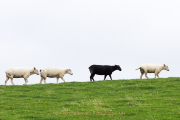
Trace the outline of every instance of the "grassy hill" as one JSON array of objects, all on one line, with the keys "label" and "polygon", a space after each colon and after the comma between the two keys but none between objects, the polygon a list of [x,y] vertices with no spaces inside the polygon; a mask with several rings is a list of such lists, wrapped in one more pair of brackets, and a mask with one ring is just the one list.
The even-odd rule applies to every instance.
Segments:
[{"label": "grassy hill", "polygon": [[33,119],[42,119],[46,120],[53,119],[87,119],[91,120],[96,119],[109,119],[113,120],[117,119],[133,119],[142,120],[149,119],[147,120],[160,119],[180,119],[180,78],[161,78],[161,79],[125,80],[112,80],[89,82],[77,82],[54,84],[42,84],[17,86],[0,86],[0,119],[16,119],[20,120]]}]

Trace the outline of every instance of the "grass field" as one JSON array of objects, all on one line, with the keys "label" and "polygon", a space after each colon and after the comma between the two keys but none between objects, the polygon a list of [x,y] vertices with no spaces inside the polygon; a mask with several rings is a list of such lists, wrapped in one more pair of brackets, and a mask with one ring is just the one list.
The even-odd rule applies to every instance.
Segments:
[{"label": "grass field", "polygon": [[34,120],[39,119],[49,120],[54,119],[80,119],[84,120],[105,119],[116,120],[120,119],[135,120],[150,120],[175,119],[180,120],[180,78],[162,78],[160,79],[145,79],[141,80],[137,79],[129,80],[112,80],[89,82],[75,82],[55,84],[42,84],[15,86],[0,86],[0,119],[4,120],[8,119],[12,119],[23,120],[30,119]]}]

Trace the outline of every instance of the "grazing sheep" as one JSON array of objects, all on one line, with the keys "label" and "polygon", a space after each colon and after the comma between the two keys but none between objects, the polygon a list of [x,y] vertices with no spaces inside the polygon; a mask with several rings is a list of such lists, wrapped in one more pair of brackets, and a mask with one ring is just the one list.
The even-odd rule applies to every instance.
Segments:
[{"label": "grazing sheep", "polygon": [[155,73],[155,77],[156,79],[156,75],[159,79],[159,74],[162,70],[166,70],[169,71],[168,65],[167,67],[164,63],[164,65],[150,64],[144,64],[142,65],[137,69],[136,70],[140,69],[141,74],[140,78],[141,80],[143,75],[145,72],[145,77],[148,79],[147,73]]},{"label": "grazing sheep", "polygon": [[91,74],[90,77],[90,81],[93,81],[91,80],[95,81],[94,80],[93,76],[94,78],[95,74],[100,75],[104,75],[104,80],[105,80],[107,75],[109,75],[112,81],[111,73],[112,75],[112,71],[113,73],[116,69],[117,70],[121,71],[122,70],[120,66],[118,65],[111,66],[107,65],[91,65],[89,68]]},{"label": "grazing sheep", "polygon": [[14,78],[24,78],[25,82],[26,85],[28,82],[28,77],[33,74],[35,74],[39,75],[39,74],[38,70],[34,67],[35,68],[28,68],[18,67],[14,67],[12,68],[8,68],[5,73],[6,73],[6,77],[5,84],[5,86],[10,77],[11,81],[11,82],[14,86],[13,79]]},{"label": "grazing sheep", "polygon": [[54,68],[44,68],[40,70],[41,73],[40,74],[41,76],[40,85],[44,79],[44,83],[46,83],[46,79],[47,77],[52,78],[57,78],[57,84],[60,77],[65,83],[65,80],[63,78],[65,74],[68,74],[73,75],[72,71],[69,69]]}]

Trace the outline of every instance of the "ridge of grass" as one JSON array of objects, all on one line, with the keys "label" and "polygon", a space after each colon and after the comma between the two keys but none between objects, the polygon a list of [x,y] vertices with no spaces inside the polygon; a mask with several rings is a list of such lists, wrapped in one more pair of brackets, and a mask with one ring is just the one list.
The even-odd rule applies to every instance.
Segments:
[{"label": "ridge of grass", "polygon": [[146,120],[173,119],[180,119],[180,78],[172,77],[170,78],[150,79],[116,80],[112,80],[89,82],[75,82],[55,84],[45,84],[25,85],[21,86],[17,85],[5,86],[0,86],[0,119],[15,119],[19,120],[36,119],[44,120],[63,119],[103,119],[101,120],[108,119],[121,119]]}]

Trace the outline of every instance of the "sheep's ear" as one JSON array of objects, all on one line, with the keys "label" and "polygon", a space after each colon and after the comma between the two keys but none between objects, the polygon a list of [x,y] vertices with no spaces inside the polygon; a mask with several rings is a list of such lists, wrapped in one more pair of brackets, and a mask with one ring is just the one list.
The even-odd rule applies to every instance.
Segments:
[{"label": "sheep's ear", "polygon": [[164,66],[166,66],[165,63]]},{"label": "sheep's ear", "polygon": [[34,66],[34,71],[36,69]]},{"label": "sheep's ear", "polygon": [[41,70],[40,71],[41,73]]}]

